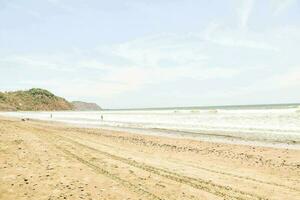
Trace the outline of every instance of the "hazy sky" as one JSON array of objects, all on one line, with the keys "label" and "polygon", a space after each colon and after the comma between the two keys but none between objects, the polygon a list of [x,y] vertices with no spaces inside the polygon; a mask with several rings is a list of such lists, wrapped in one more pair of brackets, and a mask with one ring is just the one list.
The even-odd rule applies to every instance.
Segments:
[{"label": "hazy sky", "polygon": [[71,100],[93,101],[106,108],[147,107],[240,104],[279,103],[300,102],[300,1],[295,0],[180,0],[34,0],[0,0],[0,91],[23,89],[34,87],[46,88],[56,94]]}]

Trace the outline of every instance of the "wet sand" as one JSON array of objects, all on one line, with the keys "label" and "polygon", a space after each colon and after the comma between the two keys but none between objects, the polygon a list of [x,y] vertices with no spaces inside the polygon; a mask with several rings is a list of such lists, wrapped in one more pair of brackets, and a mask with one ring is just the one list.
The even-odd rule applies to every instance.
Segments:
[{"label": "wet sand", "polygon": [[35,121],[23,121],[16,119],[0,118],[0,199],[48,199],[172,199],[300,199],[300,151],[298,150],[215,143],[197,141],[186,139],[180,139],[157,136],[151,136],[99,129],[71,127],[60,123],[54,123]]}]

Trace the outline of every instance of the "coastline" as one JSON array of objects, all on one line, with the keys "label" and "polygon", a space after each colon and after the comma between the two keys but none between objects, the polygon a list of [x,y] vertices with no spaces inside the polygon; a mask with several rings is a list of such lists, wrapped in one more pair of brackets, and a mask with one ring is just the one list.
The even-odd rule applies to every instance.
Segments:
[{"label": "coastline", "polygon": [[21,199],[25,198],[34,199],[77,199],[81,198],[88,199],[225,199],[298,199],[300,195],[300,173],[299,150],[232,144],[217,143],[159,136],[137,134],[96,128],[81,128],[54,122],[48,122],[33,120],[25,121],[0,116],[0,155],[0,199]]},{"label": "coastline", "polygon": [[[5,112],[0,112],[0,117],[10,117],[18,119],[26,118],[27,119],[51,123],[61,123],[70,126],[81,128],[98,128],[135,134],[159,136],[181,139],[190,139],[200,141],[229,144],[248,145],[254,146],[295,149],[300,151],[300,137],[298,132],[292,135],[288,134],[284,134],[281,130],[277,133],[273,129],[272,133],[267,133],[267,130],[258,130],[252,129],[249,133],[232,130],[188,130],[180,129],[141,127],[118,125],[119,124],[111,125],[107,125],[115,122],[105,121],[99,121],[99,119],[91,119],[89,122],[86,118],[81,121],[81,118],[67,119],[56,117],[64,112],[55,113],[53,118],[48,117],[54,112],[13,112],[9,113]],[[88,111],[89,115],[95,115],[95,112]],[[43,117],[35,115],[38,113],[43,115]],[[73,113],[65,112],[69,114],[73,115]],[[80,112],[80,114],[85,114],[85,112]],[[100,113],[96,114],[100,116]]]},{"label": "coastline", "polygon": [[300,149],[300,135],[299,110],[298,106],[276,105],[255,106],[231,106],[222,110],[222,105],[216,113],[211,110],[170,110],[166,109],[158,110],[137,110],[123,111],[117,110],[109,111],[105,110],[101,111],[78,112],[74,111],[70,112],[18,112],[0,113],[0,115],[22,118],[28,118],[38,120],[63,122],[75,126],[86,128],[98,128],[114,130],[137,134],[161,136],[184,139],[190,139],[202,141],[232,144],[238,144],[279,148]]},{"label": "coastline", "polygon": [[257,133],[255,138],[252,134],[250,137],[244,137],[246,136],[239,133],[226,132],[222,133],[222,131],[206,131],[196,132],[176,130],[165,129],[153,128],[146,129],[142,128],[130,128],[120,127],[93,125],[76,124],[66,123],[72,126],[75,126],[83,128],[100,128],[108,130],[124,132],[128,133],[145,135],[166,137],[178,139],[187,139],[206,142],[219,143],[230,144],[243,145],[247,145],[261,147],[266,147],[286,149],[291,149],[300,150],[300,141],[290,140],[291,139],[281,140],[271,140],[268,138],[263,138]]}]

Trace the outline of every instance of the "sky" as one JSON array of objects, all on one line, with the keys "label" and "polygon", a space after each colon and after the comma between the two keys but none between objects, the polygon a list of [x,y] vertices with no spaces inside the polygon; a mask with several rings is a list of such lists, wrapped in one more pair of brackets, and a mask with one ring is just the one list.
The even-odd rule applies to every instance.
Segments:
[{"label": "sky", "polygon": [[97,103],[104,108],[124,108],[225,105],[250,104],[293,103],[300,102],[300,0],[140,0],[4,0],[0,0],[0,91],[22,90],[36,87],[48,89],[55,94],[64,97],[68,100],[79,100]]}]

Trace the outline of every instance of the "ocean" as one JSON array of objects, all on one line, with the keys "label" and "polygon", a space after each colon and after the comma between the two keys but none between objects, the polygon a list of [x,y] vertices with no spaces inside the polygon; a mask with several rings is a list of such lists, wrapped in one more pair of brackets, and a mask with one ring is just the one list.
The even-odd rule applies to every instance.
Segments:
[{"label": "ocean", "polygon": [[79,112],[75,111],[57,112],[0,112],[1,115],[23,118],[27,118],[63,122],[83,127],[93,127],[117,130],[125,130],[129,132],[154,135],[163,135],[173,137],[182,137],[208,141],[213,141],[234,143],[257,144],[293,148],[300,148],[300,104],[277,104],[275,105],[256,105],[234,106],[193,107],[167,108],[124,109],[96,111],[83,111]]}]

